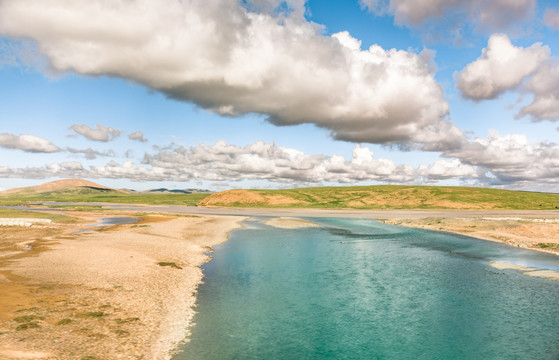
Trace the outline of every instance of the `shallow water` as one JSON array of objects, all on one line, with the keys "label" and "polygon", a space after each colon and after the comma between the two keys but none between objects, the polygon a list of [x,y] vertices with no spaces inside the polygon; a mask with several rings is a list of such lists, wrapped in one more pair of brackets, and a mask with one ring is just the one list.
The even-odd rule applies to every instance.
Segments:
[{"label": "shallow water", "polygon": [[174,359],[376,359],[559,359],[559,282],[529,277],[513,270],[496,270],[488,264],[491,260],[559,270],[559,259],[555,256],[456,235],[390,226],[370,220],[320,219],[325,228],[287,230],[272,228],[256,222],[248,222],[249,228],[234,232],[229,241],[217,247],[212,261],[204,267],[205,283],[199,287],[198,303],[191,340]]}]

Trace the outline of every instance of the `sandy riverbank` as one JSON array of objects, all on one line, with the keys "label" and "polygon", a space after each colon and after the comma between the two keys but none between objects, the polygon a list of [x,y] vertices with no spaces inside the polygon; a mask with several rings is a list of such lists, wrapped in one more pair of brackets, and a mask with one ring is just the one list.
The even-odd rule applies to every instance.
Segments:
[{"label": "sandy riverbank", "polygon": [[[0,258],[0,359],[167,359],[174,348],[188,336],[188,330],[194,311],[196,289],[202,278],[200,266],[210,258],[206,254],[210,247],[225,241],[229,232],[239,227],[244,218],[227,216],[152,216],[145,217],[142,223],[116,226],[104,231],[93,231],[75,234],[76,225],[65,226],[57,231],[49,229],[47,238],[42,238],[40,229],[30,229],[37,240],[26,242],[33,250]],[[93,221],[107,215],[102,213],[73,213],[73,215]],[[10,229],[4,228],[0,239],[9,238]],[[11,237],[11,243],[18,243]]]},{"label": "sandy riverbank", "polygon": [[467,218],[463,217],[432,217],[409,219],[394,218],[381,220],[386,223],[395,225],[450,232],[487,240],[501,242],[512,246],[548,252],[559,255],[559,217],[542,216],[537,213],[533,213],[529,216],[518,217],[514,216],[497,216],[489,213],[484,216]]}]

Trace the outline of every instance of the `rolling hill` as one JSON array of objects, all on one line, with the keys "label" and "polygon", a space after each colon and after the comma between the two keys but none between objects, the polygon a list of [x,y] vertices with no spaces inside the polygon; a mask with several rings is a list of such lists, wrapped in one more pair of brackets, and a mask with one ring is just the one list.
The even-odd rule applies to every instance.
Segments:
[{"label": "rolling hill", "polygon": [[200,206],[258,207],[286,208],[363,209],[466,209],[507,210],[559,209],[559,194],[517,191],[483,188],[424,186],[408,186],[381,185],[377,186],[341,187],[324,187],[281,190],[231,190],[213,194],[200,201]]},{"label": "rolling hill", "polygon": [[136,204],[179,205],[217,207],[305,208],[326,209],[419,209],[506,210],[559,210],[559,194],[507,190],[484,188],[457,187],[384,185],[373,186],[323,187],[276,190],[230,190],[217,193],[196,193],[170,192],[166,189],[157,189],[151,193],[131,192],[109,188],[86,180],[60,180],[38,186],[8,190],[0,193],[0,205],[19,204],[46,201],[75,202],[98,202]]},{"label": "rolling hill", "polygon": [[37,186],[13,189],[8,190],[0,193],[0,205],[17,205],[26,204],[32,202],[78,202],[101,203],[144,204],[171,205],[184,205],[195,206],[209,193],[194,193],[190,194],[184,193],[163,192],[145,193],[115,189],[100,185],[96,183],[79,179],[72,179],[70,180],[61,180],[47,183]]},{"label": "rolling hill", "polygon": [[118,190],[103,186],[90,181],[79,179],[66,179],[46,183],[41,185],[28,187],[16,188],[0,192],[0,196],[21,195],[50,194],[49,193],[64,195],[75,194],[103,193],[116,192],[123,192],[122,190]]}]

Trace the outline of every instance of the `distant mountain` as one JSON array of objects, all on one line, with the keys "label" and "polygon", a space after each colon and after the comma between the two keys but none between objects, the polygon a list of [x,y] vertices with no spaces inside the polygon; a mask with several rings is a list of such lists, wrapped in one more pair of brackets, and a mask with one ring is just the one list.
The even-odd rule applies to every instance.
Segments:
[{"label": "distant mountain", "polygon": [[180,193],[185,194],[204,193],[211,193],[211,191],[210,190],[202,189],[174,189],[160,188],[156,188],[158,189],[153,189],[145,191],[145,192],[152,193]]},{"label": "distant mountain", "polygon": [[41,185],[28,187],[16,188],[0,192],[0,195],[28,195],[48,193],[53,193],[51,192],[73,194],[97,192],[125,192],[125,191],[113,189],[90,181],[79,179],[66,179],[46,183]]}]

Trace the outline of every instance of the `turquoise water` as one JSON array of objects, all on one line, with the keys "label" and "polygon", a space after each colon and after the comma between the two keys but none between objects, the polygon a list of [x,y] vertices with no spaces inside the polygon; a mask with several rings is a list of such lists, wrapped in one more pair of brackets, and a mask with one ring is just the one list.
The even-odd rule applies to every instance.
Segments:
[{"label": "turquoise water", "polygon": [[216,248],[212,261],[204,267],[205,283],[199,287],[198,303],[191,340],[174,359],[522,359],[559,359],[559,282],[530,277],[513,270],[496,270],[488,262],[495,260],[559,270],[559,260],[554,256],[455,235],[395,227],[369,220],[319,219],[325,228],[286,230],[277,229],[255,222],[247,223],[249,228],[234,232],[229,241]]}]

